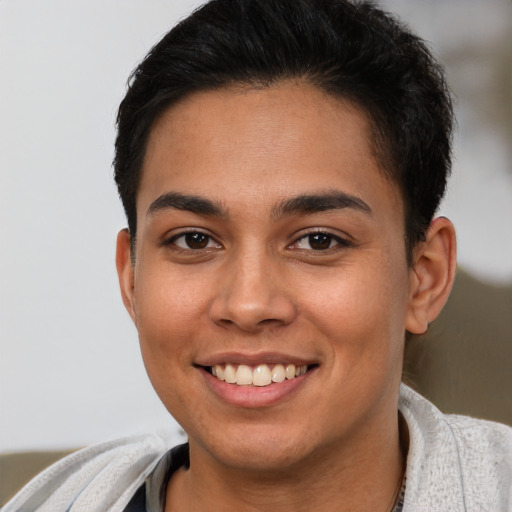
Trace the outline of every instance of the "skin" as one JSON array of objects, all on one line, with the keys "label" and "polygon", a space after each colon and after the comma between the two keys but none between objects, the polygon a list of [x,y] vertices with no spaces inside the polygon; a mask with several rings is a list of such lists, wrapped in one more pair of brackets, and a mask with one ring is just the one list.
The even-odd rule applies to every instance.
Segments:
[{"label": "skin", "polygon": [[[408,266],[405,252],[403,202],[396,185],[386,178],[370,147],[368,118],[357,107],[334,98],[307,84],[286,83],[263,89],[230,89],[194,94],[168,110],[154,126],[148,144],[137,201],[138,223],[135,262],[130,261],[130,235],[124,230],[118,236],[117,263],[124,302],[137,327],[147,372],[160,398],[189,436],[191,469],[178,471],[169,482],[166,510],[276,510],[389,510],[403,469],[397,410],[405,331],[423,333],[445,303],[453,280],[455,254],[454,229],[446,219],[437,219],[414,253],[412,266]],[[287,359],[312,365],[297,387],[268,403],[259,389],[243,399],[222,394],[202,366],[229,359],[246,358],[250,362]],[[308,195],[307,209],[297,199]]]}]

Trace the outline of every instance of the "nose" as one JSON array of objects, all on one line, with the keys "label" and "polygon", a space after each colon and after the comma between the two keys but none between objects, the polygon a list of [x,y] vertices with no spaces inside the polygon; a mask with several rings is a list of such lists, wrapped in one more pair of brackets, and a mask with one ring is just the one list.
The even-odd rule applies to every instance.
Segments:
[{"label": "nose", "polygon": [[226,262],[225,269],[219,274],[218,291],[210,305],[210,317],[213,322],[224,327],[234,327],[246,332],[256,332],[267,327],[276,327],[289,324],[296,318],[297,310],[291,296],[291,289],[280,262],[263,254],[253,254],[241,253],[236,257],[236,261]]}]

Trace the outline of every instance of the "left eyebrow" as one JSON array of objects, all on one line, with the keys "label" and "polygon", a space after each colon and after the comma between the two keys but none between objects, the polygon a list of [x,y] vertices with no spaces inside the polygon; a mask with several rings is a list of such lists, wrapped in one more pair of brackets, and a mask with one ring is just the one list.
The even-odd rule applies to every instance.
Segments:
[{"label": "left eyebrow", "polygon": [[355,196],[336,190],[332,190],[325,193],[300,195],[286,200],[280,203],[273,208],[272,214],[274,218],[278,218],[284,215],[295,213],[304,214],[311,214],[330,210],[345,209],[354,209],[369,215],[373,214],[369,205],[361,199]]}]

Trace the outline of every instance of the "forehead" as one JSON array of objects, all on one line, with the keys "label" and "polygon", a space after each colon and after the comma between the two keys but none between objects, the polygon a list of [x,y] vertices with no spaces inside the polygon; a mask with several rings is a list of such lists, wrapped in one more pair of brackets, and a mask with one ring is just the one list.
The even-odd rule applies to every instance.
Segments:
[{"label": "forehead", "polygon": [[373,196],[386,196],[402,209],[397,188],[387,178],[374,153],[370,139],[370,123],[366,114],[351,103],[342,101],[308,84],[285,83],[277,86],[261,88],[235,88],[196,93],[169,108],[156,122],[148,140],[137,204],[139,215],[147,210],[148,204],[162,193],[175,192],[208,196],[221,202],[236,201],[231,192],[244,199],[246,205],[250,197],[261,204],[273,200],[283,200],[288,195],[337,188],[357,197],[364,195],[373,202]]}]

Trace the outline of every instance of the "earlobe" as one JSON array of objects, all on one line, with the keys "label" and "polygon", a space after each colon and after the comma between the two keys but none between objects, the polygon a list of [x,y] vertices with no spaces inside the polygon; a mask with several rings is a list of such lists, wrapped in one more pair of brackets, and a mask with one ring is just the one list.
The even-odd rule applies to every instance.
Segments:
[{"label": "earlobe", "polygon": [[456,237],[453,225],[448,219],[441,217],[433,220],[427,231],[425,241],[418,243],[413,254],[413,263],[410,273],[410,293],[406,324],[407,331],[416,334],[422,334],[427,330],[428,324],[436,318],[447,301],[454,281],[456,266]]},{"label": "earlobe", "polygon": [[134,295],[134,268],[131,256],[131,238],[128,229],[123,229],[118,234],[116,248],[116,265],[121,293],[124,304],[133,321],[135,322]]}]

